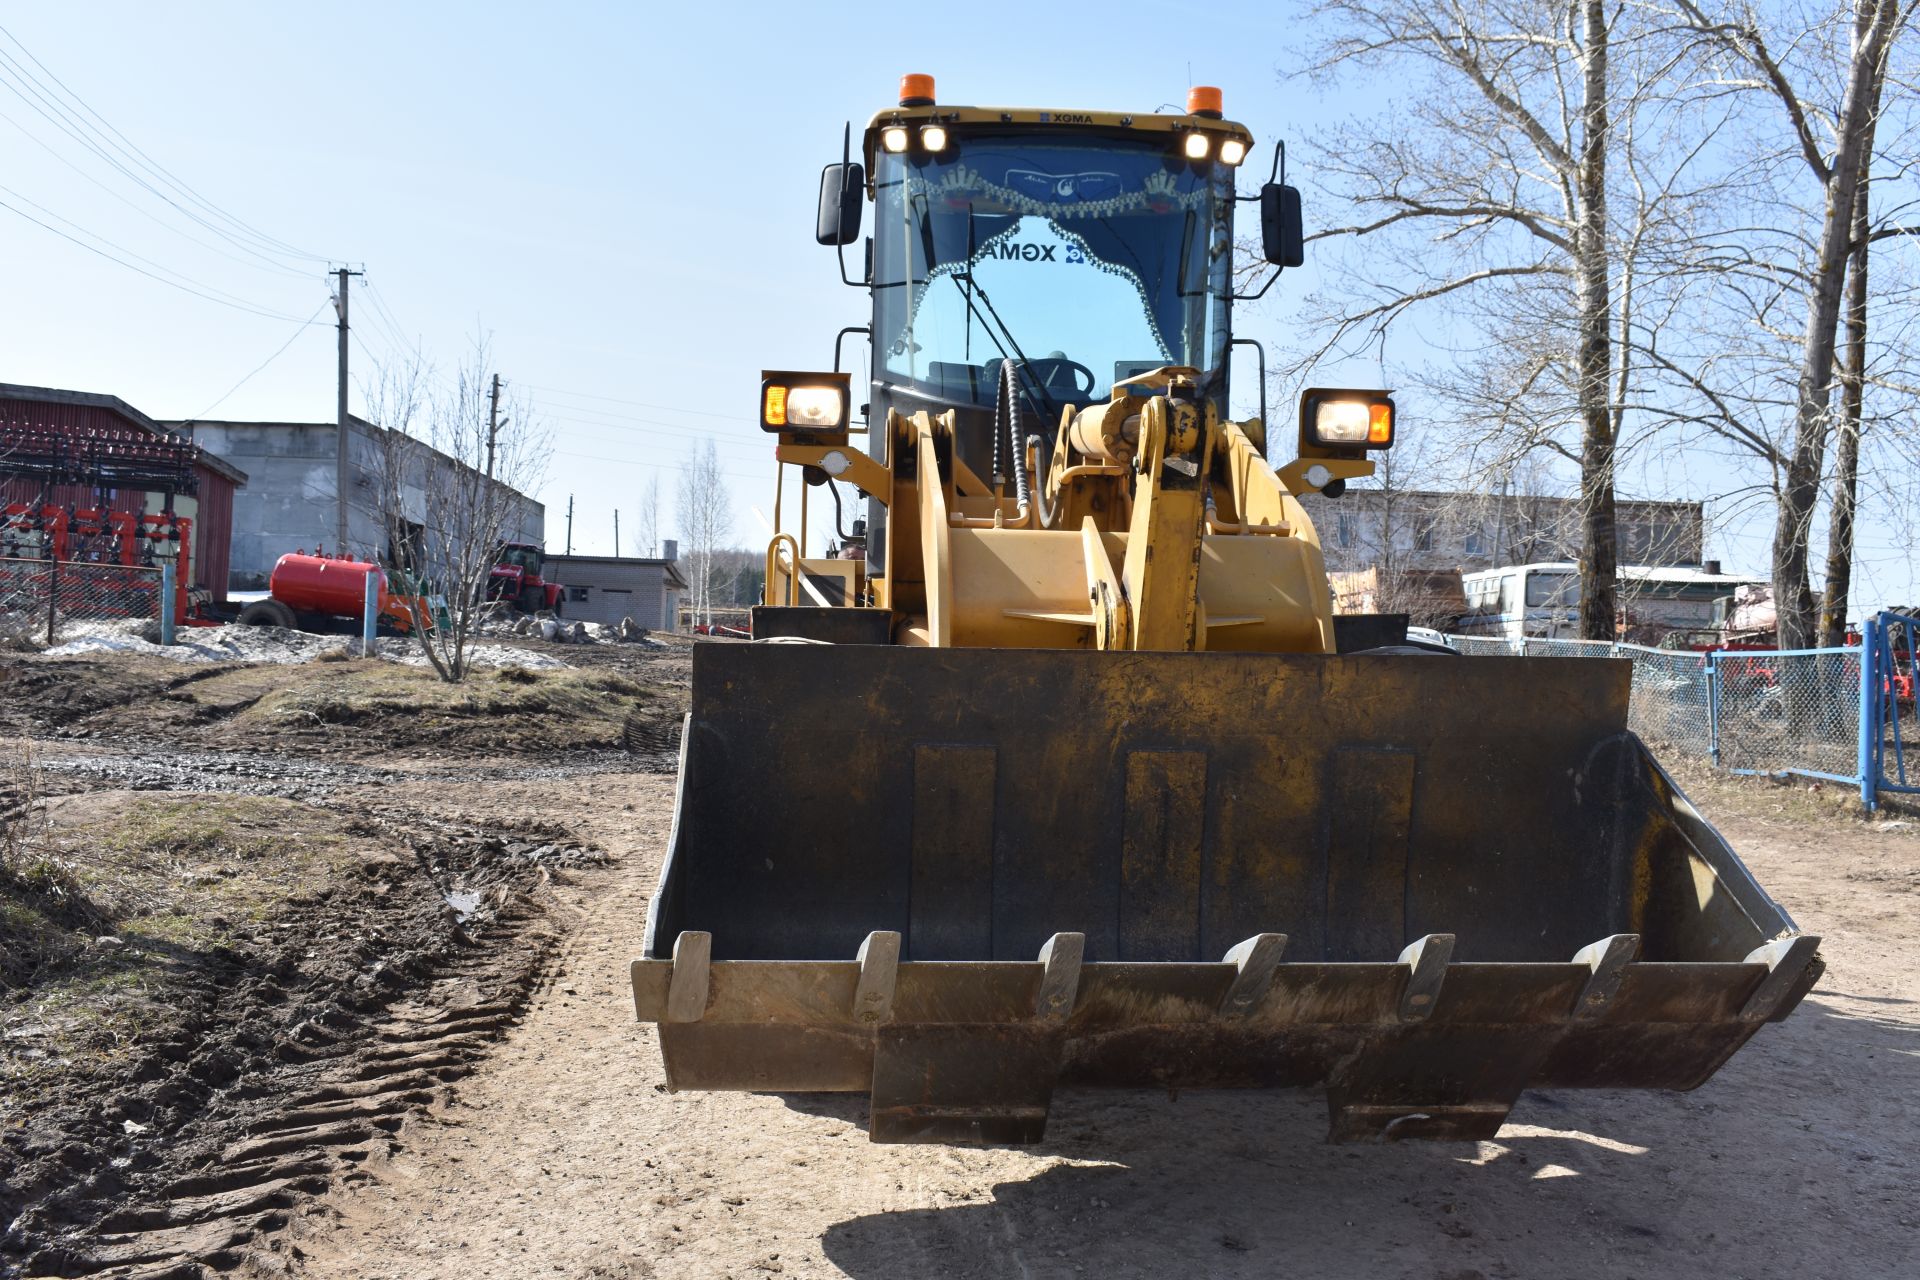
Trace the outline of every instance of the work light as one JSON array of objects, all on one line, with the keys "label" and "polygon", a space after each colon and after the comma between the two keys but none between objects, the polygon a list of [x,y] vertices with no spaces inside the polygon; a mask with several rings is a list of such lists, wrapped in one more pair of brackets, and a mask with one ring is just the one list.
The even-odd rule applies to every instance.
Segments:
[{"label": "work light", "polygon": [[1383,449],[1391,446],[1394,435],[1394,403],[1387,393],[1375,391],[1313,389],[1303,395],[1301,409],[1304,442],[1322,447],[1345,450]]},{"label": "work light", "polygon": [[818,436],[844,432],[848,421],[848,398],[850,375],[842,373],[770,372],[762,373],[762,430]]}]

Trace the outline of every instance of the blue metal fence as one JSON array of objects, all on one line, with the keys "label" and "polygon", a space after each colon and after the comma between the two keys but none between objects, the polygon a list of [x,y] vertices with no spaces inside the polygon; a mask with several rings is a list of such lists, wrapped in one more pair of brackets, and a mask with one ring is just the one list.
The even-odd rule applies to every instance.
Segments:
[{"label": "blue metal fence", "polygon": [[1920,618],[1889,611],[1878,614],[1864,629],[1862,645],[1862,725],[1858,759],[1863,801],[1870,808],[1877,807],[1879,792],[1920,793],[1920,720],[1915,717],[1920,686]]}]

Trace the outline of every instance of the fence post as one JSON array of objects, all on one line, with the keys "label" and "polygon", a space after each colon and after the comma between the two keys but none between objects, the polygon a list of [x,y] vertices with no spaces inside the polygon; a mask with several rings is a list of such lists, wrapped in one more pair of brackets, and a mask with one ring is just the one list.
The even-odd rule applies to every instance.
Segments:
[{"label": "fence post", "polygon": [[1708,702],[1710,744],[1710,759],[1713,766],[1717,768],[1721,762],[1720,727],[1720,673],[1718,669],[1720,652],[1710,650],[1704,655],[1705,661]]},{"label": "fence post", "polygon": [[377,625],[378,568],[370,565],[364,580],[364,592],[362,630],[362,657],[373,657]]},{"label": "fence post", "polygon": [[56,609],[59,586],[59,561],[56,555],[49,555],[48,601],[45,642],[49,648],[55,644],[56,620]]},{"label": "fence post", "polygon": [[175,564],[169,559],[161,565],[160,617],[160,643],[164,646],[174,645],[175,613]]},{"label": "fence post", "polygon": [[1860,650],[1860,701],[1857,764],[1863,806],[1871,813],[1877,806],[1877,787],[1879,767],[1875,749],[1879,742],[1878,716],[1882,708],[1876,664],[1881,615],[1863,620]]}]

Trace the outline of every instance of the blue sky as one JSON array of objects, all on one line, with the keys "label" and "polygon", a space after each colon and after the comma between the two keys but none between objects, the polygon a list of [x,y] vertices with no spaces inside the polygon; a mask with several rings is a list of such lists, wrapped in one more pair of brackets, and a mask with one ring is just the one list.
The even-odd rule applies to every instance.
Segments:
[{"label": "blue sky", "polygon": [[[843,122],[861,122],[895,97],[898,75],[928,70],[945,99],[1149,110],[1180,101],[1194,80],[1225,85],[1229,111],[1267,137],[1308,114],[1298,91],[1282,89],[1272,51],[1284,48],[1288,23],[1263,5],[1221,42],[1212,21],[1138,51],[1116,76],[1109,35],[1136,15],[1148,30],[1167,32],[1165,6],[1006,6],[997,16],[921,18],[906,9],[881,22],[832,18],[813,6],[56,4],[12,11],[3,24],[71,91],[214,204],[282,242],[366,267],[372,294],[355,285],[359,370],[418,339],[444,368],[478,327],[490,332],[503,376],[533,397],[556,436],[543,497],[550,547],[563,543],[571,493],[576,551],[612,551],[612,510],[631,537],[639,493],[657,470],[669,505],[676,469],[696,440],[712,436],[735,487],[735,540],[754,545],[766,537],[753,508],[771,514],[771,448],[753,418],[761,368],[827,368],[835,331],[863,321],[863,295],[839,283],[831,252],[812,242],[813,208],[821,165],[838,157]],[[323,262],[282,261],[280,272],[213,254],[160,223],[213,240],[0,89],[0,183],[112,244],[290,320],[226,308],[133,274],[0,209],[10,305],[0,309],[0,380],[113,392],[156,417],[329,420],[334,412],[335,347]],[[293,338],[268,367],[210,412],[223,393]],[[115,200],[62,157],[138,206]]]},{"label": "blue sky", "polygon": [[[1280,74],[1302,38],[1292,9],[1264,2],[1183,16],[1163,5],[981,7],[963,17],[908,7],[858,17],[804,5],[203,4],[40,4],[0,20],[70,91],[208,201],[291,247],[366,267],[368,288],[354,291],[357,371],[417,340],[446,368],[478,328],[491,332],[499,372],[534,400],[556,443],[544,488],[550,549],[562,546],[568,496],[575,498],[574,549],[611,552],[616,506],[630,540],[640,493],[656,472],[670,508],[675,472],[694,443],[713,437],[734,489],[734,542],[759,546],[767,535],[753,508],[771,513],[771,449],[752,419],[759,369],[827,367],[835,330],[864,321],[864,295],[839,283],[832,257],[810,234],[820,165],[839,157],[841,125],[890,104],[903,71],[935,73],[943,101],[1147,110],[1182,101],[1189,82],[1222,85],[1229,114],[1262,140],[1248,169],[1265,169],[1273,136],[1302,137],[1346,110]],[[334,408],[335,340],[323,263],[276,254],[271,266],[247,258],[112,170],[0,88],[0,200],[73,233],[75,227],[272,317],[223,306],[142,277],[0,209],[6,305],[0,308],[0,380],[111,392],[157,417],[330,420]],[[1250,337],[1273,333],[1312,278],[1291,274],[1239,326]],[[1764,529],[1712,549],[1740,570],[1764,571]],[[213,403],[285,345],[285,351],[219,404]]]}]

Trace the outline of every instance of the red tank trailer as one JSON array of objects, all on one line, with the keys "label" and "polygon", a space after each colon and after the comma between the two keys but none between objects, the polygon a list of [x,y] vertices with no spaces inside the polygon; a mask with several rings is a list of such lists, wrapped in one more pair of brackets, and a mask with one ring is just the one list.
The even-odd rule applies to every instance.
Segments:
[{"label": "red tank trailer", "polygon": [[339,619],[359,620],[363,615],[367,575],[376,576],[376,605],[379,623],[403,634],[417,626],[417,613],[411,602],[391,592],[389,579],[379,565],[345,556],[299,551],[280,556],[269,577],[270,598],[250,603],[239,613],[239,623],[315,631],[330,630]]}]

